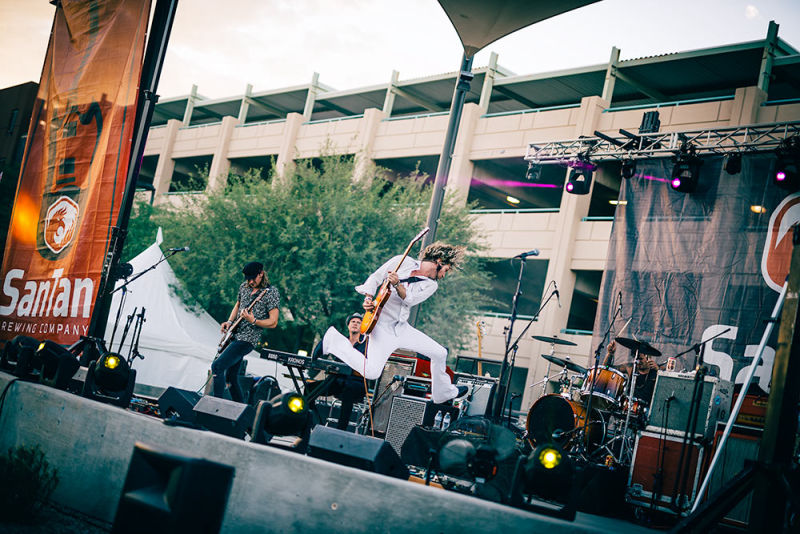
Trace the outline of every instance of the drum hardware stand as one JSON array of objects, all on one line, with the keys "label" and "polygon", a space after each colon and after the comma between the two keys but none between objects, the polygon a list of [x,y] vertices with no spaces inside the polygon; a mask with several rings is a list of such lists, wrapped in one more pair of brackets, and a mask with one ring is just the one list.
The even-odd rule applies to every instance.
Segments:
[{"label": "drum hardware stand", "polygon": [[686,486],[690,475],[689,471],[691,462],[690,456],[687,452],[690,440],[694,440],[695,431],[700,408],[699,404],[702,399],[703,391],[707,370],[704,364],[704,353],[706,344],[731,330],[731,327],[702,342],[696,344],[689,350],[694,350],[696,354],[695,363],[695,372],[692,396],[689,408],[689,413],[678,462],[678,472],[672,495],[672,506],[674,510],[679,512],[683,506],[678,501],[678,494],[686,491]]},{"label": "drum hardware stand", "polygon": [[632,369],[631,382],[628,398],[628,406],[626,412],[625,422],[623,426],[622,437],[622,443],[620,453],[620,462],[624,459],[630,460],[632,456],[632,448],[630,442],[630,438],[628,435],[628,430],[633,407],[633,402],[638,372],[638,368],[639,350],[637,349],[635,353]]},{"label": "drum hardware stand", "polygon": [[600,364],[600,355],[616,320],[621,311],[621,300],[618,306],[614,313],[609,325],[595,351],[595,360],[593,369],[592,378],[588,391],[589,393],[585,410],[585,417],[583,426],[581,432],[581,438],[578,442],[581,449],[580,454],[585,457],[588,449],[585,444],[588,434],[588,424],[591,417],[592,399],[594,395],[594,387],[597,377]]},{"label": "drum hardware stand", "polygon": [[[503,422],[504,416],[504,411],[509,386],[519,342],[539,316],[542,311],[555,294],[555,290],[551,292],[517,338],[511,344],[511,339],[513,331],[513,326],[516,319],[517,313],[518,298],[521,293],[520,288],[525,260],[524,256],[521,260],[520,270],[517,283],[517,287],[512,302],[512,310],[509,325],[507,329],[506,345],[500,375],[498,382],[498,390],[493,402],[492,416],[497,423]],[[509,354],[511,356],[509,364]]]}]

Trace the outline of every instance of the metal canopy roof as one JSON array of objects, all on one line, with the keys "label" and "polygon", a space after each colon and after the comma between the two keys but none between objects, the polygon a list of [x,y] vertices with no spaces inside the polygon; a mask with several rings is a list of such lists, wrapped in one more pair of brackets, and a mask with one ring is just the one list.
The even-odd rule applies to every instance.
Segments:
[{"label": "metal canopy roof", "polygon": [[[618,61],[612,107],[728,96],[732,96],[737,88],[756,85],[758,79],[765,40],[691,51]],[[601,96],[608,64],[602,64],[541,74],[515,75],[498,66],[489,106],[488,113],[509,112],[558,106],[578,105],[584,96]],[[457,72],[447,73],[397,82],[392,117],[449,111]],[[367,108],[381,109],[391,84],[337,91],[319,83],[311,120],[321,120],[362,115]],[[311,85],[307,84],[251,94],[246,123],[282,119],[289,113],[302,113]],[[800,95],[800,52],[778,38],[769,92],[769,100],[796,98]],[[191,124],[217,122],[225,115],[238,116],[243,96],[211,100],[198,96],[194,102]],[[170,119],[182,120],[190,95],[158,101],[152,124],[156,126]],[[465,101],[478,102],[488,67],[474,68],[475,78]]]}]

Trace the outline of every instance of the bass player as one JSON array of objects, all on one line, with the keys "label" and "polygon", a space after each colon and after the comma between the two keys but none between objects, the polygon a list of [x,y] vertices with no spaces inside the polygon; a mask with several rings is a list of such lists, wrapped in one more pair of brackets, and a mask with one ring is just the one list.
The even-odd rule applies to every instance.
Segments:
[{"label": "bass player", "polygon": [[[408,323],[410,308],[426,300],[437,290],[438,282],[453,268],[457,268],[464,255],[464,247],[437,242],[427,246],[421,253],[421,260],[397,255],[385,263],[354,290],[364,296],[363,307],[368,313],[376,309],[372,296],[386,280],[392,289],[368,337],[366,356],[354,348],[351,341],[332,327],[328,329],[323,338],[323,353],[336,356],[369,379],[378,379],[389,357],[398,347],[416,352],[431,360],[432,397],[433,403],[442,403],[467,394],[467,386],[454,386],[446,372],[447,349]],[[363,324],[361,330],[365,331]]]},{"label": "bass player", "polygon": [[238,382],[238,376],[242,361],[245,355],[251,352],[260,339],[261,329],[275,328],[278,322],[278,309],[280,298],[277,288],[270,285],[262,264],[258,262],[249,262],[241,269],[246,279],[239,287],[237,301],[230,314],[228,320],[221,325],[221,332],[227,336],[229,329],[233,329],[230,343],[222,351],[211,365],[213,388],[213,396],[222,398],[227,384],[232,401],[243,402],[243,395]]}]

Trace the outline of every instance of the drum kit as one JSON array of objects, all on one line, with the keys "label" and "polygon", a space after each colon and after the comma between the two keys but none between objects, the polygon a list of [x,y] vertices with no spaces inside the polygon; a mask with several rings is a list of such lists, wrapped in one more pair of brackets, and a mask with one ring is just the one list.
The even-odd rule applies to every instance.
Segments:
[{"label": "drum kit", "polygon": [[[633,354],[631,379],[624,373],[608,365],[600,365],[587,369],[573,362],[567,357],[555,356],[555,346],[577,346],[572,342],[553,336],[536,336],[532,338],[551,344],[550,353],[541,355],[548,363],[546,374],[542,381],[535,383],[529,387],[543,386],[542,393],[529,410],[526,423],[527,439],[533,447],[546,443],[555,443],[568,453],[580,455],[586,460],[601,461],[607,464],[629,464],[633,453],[632,446],[636,431],[643,429],[646,421],[649,399],[640,399],[635,397],[639,355],[660,356],[660,352],[646,342],[617,336],[616,343],[631,350]],[[556,392],[547,393],[547,383],[556,384]],[[552,365],[562,369],[551,376]]]}]

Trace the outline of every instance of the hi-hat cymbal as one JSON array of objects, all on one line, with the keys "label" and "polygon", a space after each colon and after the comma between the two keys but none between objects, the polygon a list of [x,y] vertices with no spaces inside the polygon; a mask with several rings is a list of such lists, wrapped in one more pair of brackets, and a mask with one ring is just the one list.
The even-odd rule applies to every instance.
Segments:
[{"label": "hi-hat cymbal", "polygon": [[586,369],[583,367],[573,362],[568,359],[564,359],[554,356],[547,354],[540,355],[545,359],[552,363],[561,367],[566,367],[567,370],[582,374],[586,373]]},{"label": "hi-hat cymbal", "polygon": [[618,337],[614,339],[618,344],[633,351],[637,351],[642,354],[653,356],[661,356],[661,352],[645,341],[640,341],[630,338]]},{"label": "hi-hat cymbal", "polygon": [[577,344],[573,342],[561,339],[554,337],[543,336],[533,335],[532,338],[541,341],[552,344],[572,346],[577,346]]}]

